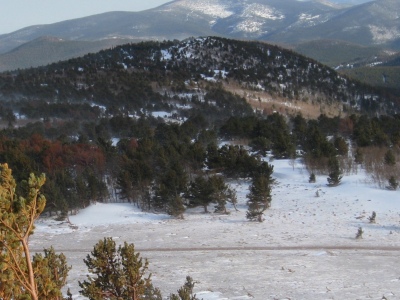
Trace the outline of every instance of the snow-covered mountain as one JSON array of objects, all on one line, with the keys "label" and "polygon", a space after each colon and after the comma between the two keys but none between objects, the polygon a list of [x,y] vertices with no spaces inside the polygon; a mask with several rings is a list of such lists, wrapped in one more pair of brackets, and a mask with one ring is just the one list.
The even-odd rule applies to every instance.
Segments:
[{"label": "snow-covered mountain", "polygon": [[277,43],[293,44],[320,39],[329,39],[340,40],[365,45],[380,45],[394,47],[400,46],[400,0],[377,0],[345,8],[324,0],[305,1],[287,0],[175,0],[156,8],[140,12],[111,12],[47,25],[31,26],[9,34],[0,35],[0,53],[5,53],[18,46],[43,36],[54,36],[65,40],[82,41],[95,41],[107,39],[120,38],[134,40],[156,40],[181,39],[193,36],[215,35],[241,39],[254,39]]}]

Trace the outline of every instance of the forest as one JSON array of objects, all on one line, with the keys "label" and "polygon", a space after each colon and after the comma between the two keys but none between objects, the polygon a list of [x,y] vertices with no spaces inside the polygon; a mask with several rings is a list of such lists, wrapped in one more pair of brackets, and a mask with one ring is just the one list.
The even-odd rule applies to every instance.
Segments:
[{"label": "forest", "polygon": [[[234,201],[234,191],[229,190],[223,179],[256,178],[263,174],[270,178],[272,174],[271,167],[260,159],[270,152],[275,159],[301,157],[310,173],[321,174],[329,170],[329,160],[338,160],[342,173],[358,163],[380,176],[379,183],[383,187],[391,177],[397,182],[399,177],[394,166],[398,156],[400,119],[399,115],[374,117],[352,115],[344,118],[329,118],[323,115],[316,120],[306,120],[300,114],[289,118],[277,113],[266,116],[253,114],[243,117],[230,117],[218,127],[210,128],[204,116],[200,113],[181,123],[166,123],[161,120],[136,119],[120,116],[101,120],[100,124],[83,123],[80,135],[73,138],[61,132],[59,136],[52,137],[58,129],[42,123],[24,127],[3,129],[0,138],[0,160],[8,163],[17,181],[21,181],[31,173],[38,174],[45,173],[47,177],[43,192],[47,199],[46,212],[66,215],[87,206],[94,201],[128,201],[145,210],[167,212],[174,216],[181,217],[185,207],[202,206],[206,209],[210,203],[214,203],[217,211],[224,212],[226,201]],[[386,178],[382,177],[371,159],[381,157],[383,162],[386,154]],[[129,134],[116,142],[110,138],[114,133],[123,131]]]}]

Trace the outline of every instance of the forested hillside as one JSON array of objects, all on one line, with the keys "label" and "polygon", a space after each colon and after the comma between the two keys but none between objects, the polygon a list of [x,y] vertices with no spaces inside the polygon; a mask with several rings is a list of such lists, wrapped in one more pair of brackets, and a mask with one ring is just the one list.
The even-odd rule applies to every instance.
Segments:
[{"label": "forested hillside", "polygon": [[[146,210],[164,211],[179,218],[187,207],[203,206],[206,211],[209,203],[215,203],[216,212],[226,212],[225,202],[235,203],[235,195],[221,178],[252,178],[255,183],[263,176],[267,185],[271,184],[272,167],[259,158],[270,150],[276,158],[294,158],[300,149],[311,173],[331,171],[339,162],[343,168],[348,148],[348,138],[360,147],[391,146],[399,144],[400,119],[395,114],[398,109],[398,98],[381,90],[376,90],[349,80],[329,68],[295,53],[267,44],[255,42],[245,42],[209,37],[183,41],[153,42],[127,45],[44,67],[1,74],[0,79],[1,116],[4,127],[0,136],[0,162],[8,162],[18,182],[31,172],[48,174],[43,191],[47,199],[47,211],[64,213],[87,206],[93,201],[131,201]],[[306,111],[296,110],[294,114],[263,106],[270,100],[259,98],[249,104],[249,95],[263,93],[288,105],[299,106],[304,102],[317,107],[337,105],[337,117],[320,116],[317,120],[308,120]],[[221,139],[236,141],[232,143],[221,143]],[[359,116],[361,112],[372,116]],[[233,89],[242,93],[232,93]]]}]

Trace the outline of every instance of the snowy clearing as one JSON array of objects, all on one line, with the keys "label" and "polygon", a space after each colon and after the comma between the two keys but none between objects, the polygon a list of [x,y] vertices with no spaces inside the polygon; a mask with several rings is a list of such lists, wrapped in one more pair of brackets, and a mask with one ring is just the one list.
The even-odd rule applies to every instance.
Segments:
[{"label": "snowy clearing", "polygon": [[[214,299],[369,299],[400,299],[400,223],[400,200],[397,192],[378,189],[367,183],[366,177],[362,169],[358,174],[343,177],[342,184],[337,187],[326,187],[326,176],[317,176],[317,183],[308,183],[308,173],[298,161],[294,165],[288,160],[275,160],[273,177],[278,181],[272,191],[272,206],[265,214],[265,222],[259,223],[246,221],[246,197],[250,181],[229,182],[236,189],[239,202],[238,213],[230,207],[230,215],[204,214],[201,208],[187,211],[184,220],[175,220],[164,214],[151,214],[142,212],[131,204],[107,204],[97,203],[69,218],[74,226],[42,217],[37,223],[35,233],[31,239],[31,247],[35,252],[52,245],[57,252],[63,252],[72,266],[68,282],[75,299],[86,299],[79,295],[78,280],[84,280],[88,270],[82,261],[102,237],[112,237],[117,243],[126,241],[135,244],[136,250],[149,260],[154,285],[160,288],[165,298],[182,286],[188,274],[198,281],[195,291],[200,299],[209,300]],[[364,229],[363,239],[355,239],[358,226]],[[369,223],[368,217],[376,211],[376,224]]]}]

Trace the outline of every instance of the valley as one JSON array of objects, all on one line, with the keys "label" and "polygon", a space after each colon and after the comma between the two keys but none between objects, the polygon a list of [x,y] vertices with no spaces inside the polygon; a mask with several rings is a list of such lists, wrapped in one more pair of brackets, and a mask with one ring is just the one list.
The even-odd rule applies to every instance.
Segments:
[{"label": "valley", "polygon": [[[80,283],[93,274],[84,263],[97,243],[107,237],[119,244],[130,243],[148,261],[153,287],[159,288],[164,299],[188,300],[175,294],[189,275],[195,282],[193,300],[388,299],[399,299],[400,206],[399,202],[400,168],[399,20],[400,8],[398,1],[388,0],[343,2],[279,0],[176,0],[142,12],[111,12],[53,24],[33,26],[0,36],[0,93],[0,268],[0,299],[21,299],[37,293],[36,300],[85,300]],[[112,296],[107,282],[112,277],[124,286],[115,293],[126,299],[128,283],[112,265],[117,259],[106,262],[107,277],[101,286],[87,288],[83,291],[104,299]],[[65,255],[65,261],[40,260],[50,247]],[[27,224],[39,214],[33,232]],[[28,230],[22,239],[18,237],[17,230]],[[147,294],[143,300],[162,300]],[[71,268],[65,283],[62,272]],[[20,283],[29,277],[32,287]],[[19,243],[25,243],[29,235],[29,247],[21,247]],[[34,267],[29,267],[31,253]]]},{"label": "valley", "polygon": [[[292,169],[288,160],[274,160],[273,164],[275,169],[274,176],[278,182],[272,189],[273,199],[271,208],[265,212],[265,221],[261,223],[247,222],[245,216],[245,196],[248,192],[249,181],[230,182],[238,193],[238,212],[229,207],[230,215],[206,214],[197,209],[186,211],[184,220],[174,220],[165,215],[144,213],[130,204],[106,204],[98,203],[69,218],[77,228],[71,229],[66,223],[52,222],[46,218],[39,220],[36,231],[31,240],[31,248],[38,250],[51,245],[68,257],[68,262],[72,267],[67,285],[73,290],[74,299],[83,299],[78,295],[76,281],[85,279],[86,270],[82,260],[91,251],[94,244],[105,236],[114,238],[117,243],[127,241],[134,244],[143,257],[148,257],[154,285],[162,289],[164,296],[176,291],[183,283],[185,276],[190,275],[197,281],[195,291],[200,299],[380,299],[383,295],[388,299],[396,299],[400,276],[397,266],[400,261],[397,254],[400,248],[400,217],[397,200],[397,192],[376,189],[368,182],[363,171],[344,177],[343,184],[334,188],[326,187],[325,178],[322,174],[314,185],[307,182],[307,173],[300,161]],[[371,224],[366,220],[373,210],[377,212],[377,224]],[[358,225],[364,228],[363,240],[356,240],[355,236]],[[320,197],[314,196],[318,189]]]}]

